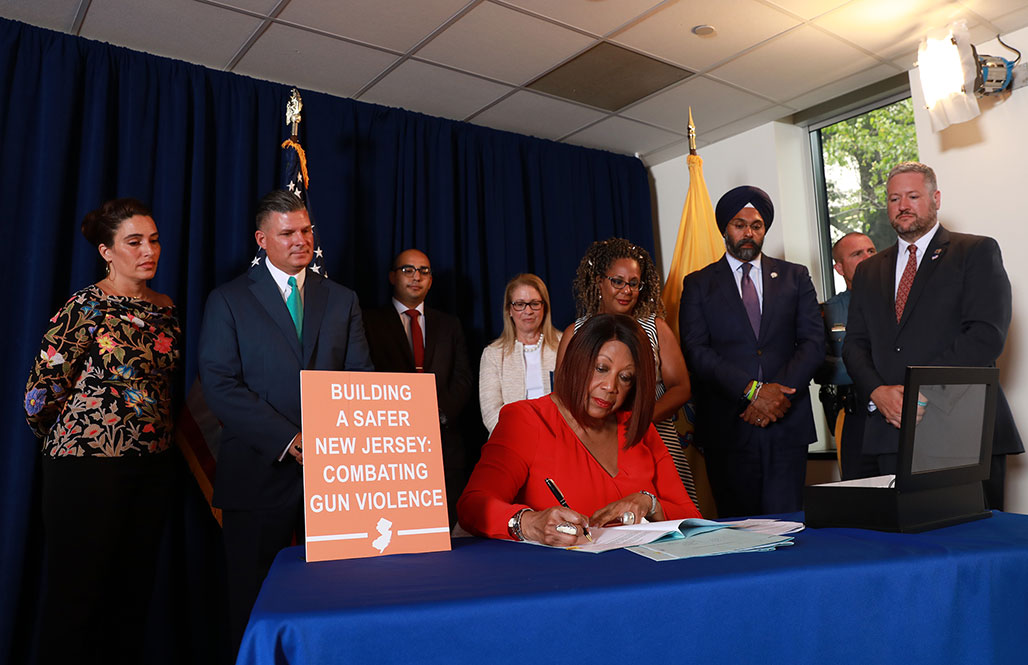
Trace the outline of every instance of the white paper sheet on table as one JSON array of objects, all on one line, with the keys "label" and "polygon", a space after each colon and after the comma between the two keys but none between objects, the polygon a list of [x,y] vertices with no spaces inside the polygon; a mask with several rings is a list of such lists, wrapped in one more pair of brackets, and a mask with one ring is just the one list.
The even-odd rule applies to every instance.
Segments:
[{"label": "white paper sheet on table", "polygon": [[627,548],[633,552],[656,561],[677,560],[687,558],[773,550],[779,547],[792,545],[792,538],[788,536],[762,534],[735,528],[728,528],[713,532],[705,533],[701,537],[658,541],[653,543]]}]

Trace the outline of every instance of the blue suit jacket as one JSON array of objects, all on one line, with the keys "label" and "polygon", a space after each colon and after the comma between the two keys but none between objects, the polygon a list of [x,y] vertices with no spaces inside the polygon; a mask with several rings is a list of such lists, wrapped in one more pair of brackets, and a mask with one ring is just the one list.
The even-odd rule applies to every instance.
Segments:
[{"label": "blue suit jacket", "polygon": [[824,358],[825,340],[822,321],[813,285],[806,267],[762,255],[763,307],[759,339],[754,334],[726,257],[684,278],[679,318],[679,328],[683,350],[691,375],[696,414],[695,438],[699,446],[742,447],[759,428],[747,424],[738,417],[746,404],[743,394],[748,383],[762,370],[764,382],[775,382],[796,389],[790,409],[782,419],[766,428],[774,440],[788,445],[805,446],[816,440],[808,387],[814,373]]},{"label": "blue suit jacket", "polygon": [[303,337],[302,346],[282,297],[264,264],[212,291],[207,301],[199,342],[199,371],[206,403],[224,425],[219,451],[213,503],[228,510],[280,507],[299,500],[302,494],[301,468],[290,455],[278,462],[289,441],[301,430],[299,374],[302,369],[329,370],[373,370],[364,333],[357,296],[353,291],[307,270],[304,286]]}]

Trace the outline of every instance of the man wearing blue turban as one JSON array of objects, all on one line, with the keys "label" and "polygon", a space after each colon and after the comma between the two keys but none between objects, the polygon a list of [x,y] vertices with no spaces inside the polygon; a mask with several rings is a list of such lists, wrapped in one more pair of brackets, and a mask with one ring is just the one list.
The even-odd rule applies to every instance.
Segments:
[{"label": "man wearing blue turban", "polygon": [[696,409],[695,442],[703,449],[713,493],[720,517],[800,511],[808,445],[817,439],[808,386],[824,355],[825,339],[814,288],[806,267],[761,254],[765,235],[774,218],[774,207],[768,194],[755,186],[741,186],[728,191],[718,202],[714,214],[725,241],[726,255],[716,262],[685,277],[679,315],[680,340],[691,372]]}]

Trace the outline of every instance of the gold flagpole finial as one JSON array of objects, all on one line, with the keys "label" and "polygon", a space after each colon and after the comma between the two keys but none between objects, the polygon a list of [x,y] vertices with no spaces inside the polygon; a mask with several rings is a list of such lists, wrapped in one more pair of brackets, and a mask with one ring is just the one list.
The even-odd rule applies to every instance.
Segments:
[{"label": "gold flagpole finial", "polygon": [[291,95],[286,107],[286,124],[291,126],[291,137],[295,140],[298,136],[298,126],[301,120],[302,100],[297,88],[292,88]]},{"label": "gold flagpole finial", "polygon": [[696,134],[690,106],[689,109],[688,135],[689,145],[689,154],[693,155],[697,155],[696,144]]}]

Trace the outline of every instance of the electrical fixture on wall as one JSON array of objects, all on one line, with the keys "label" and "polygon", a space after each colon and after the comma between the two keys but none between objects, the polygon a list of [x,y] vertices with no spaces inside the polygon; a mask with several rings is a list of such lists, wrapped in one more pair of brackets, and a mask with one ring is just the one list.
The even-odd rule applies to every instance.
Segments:
[{"label": "electrical fixture on wall", "polygon": [[952,124],[968,121],[980,114],[977,98],[1001,92],[1009,88],[1014,78],[1014,67],[1020,59],[1020,52],[997,39],[1002,44],[1017,54],[1017,59],[1012,61],[996,56],[978,54],[970,40],[966,22],[957,21],[945,29],[929,33],[919,47],[917,64],[922,88],[934,131],[938,132]]}]

